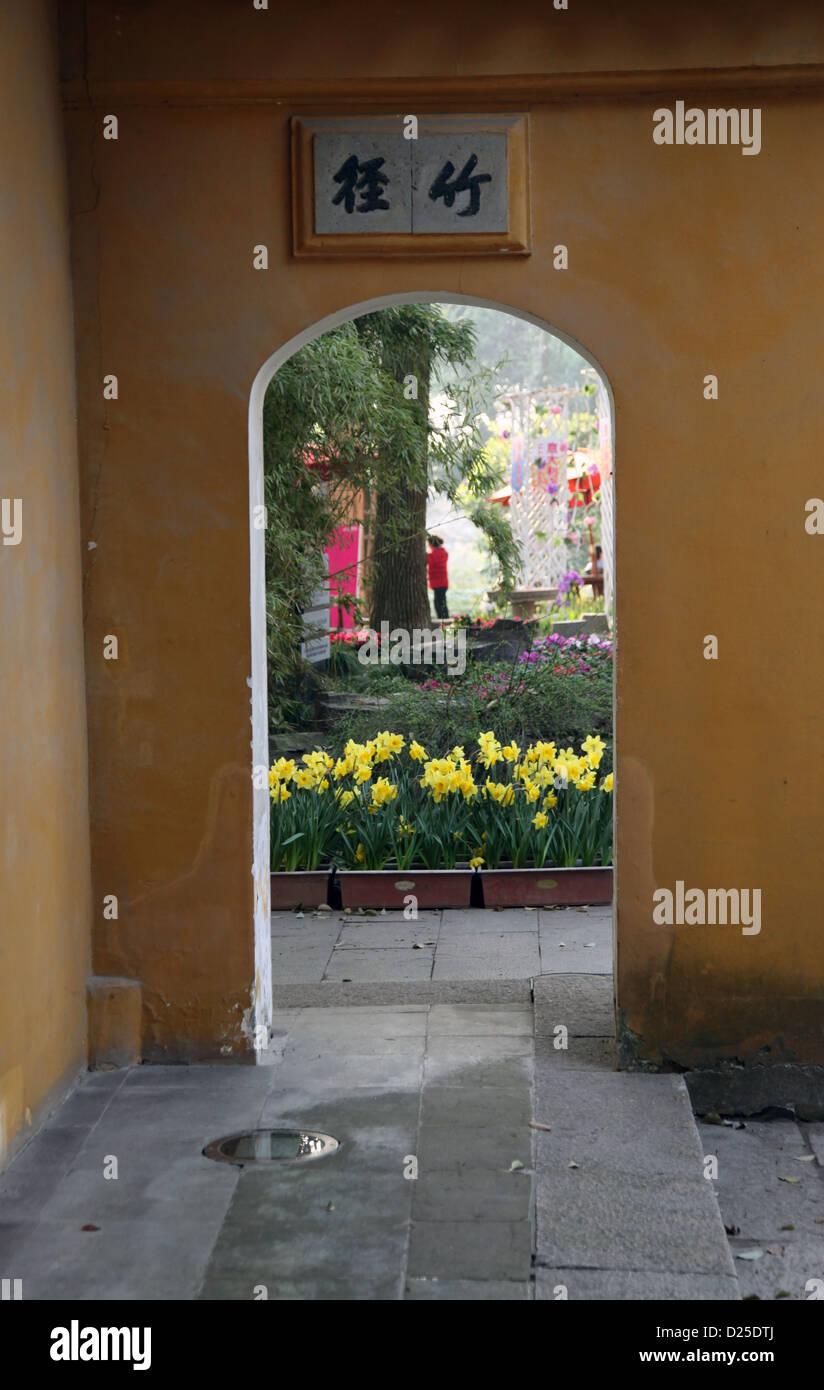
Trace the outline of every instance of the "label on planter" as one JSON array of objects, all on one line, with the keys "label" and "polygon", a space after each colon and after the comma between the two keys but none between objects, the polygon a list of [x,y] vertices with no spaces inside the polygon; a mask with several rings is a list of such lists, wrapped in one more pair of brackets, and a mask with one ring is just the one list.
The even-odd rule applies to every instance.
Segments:
[{"label": "label on planter", "polygon": [[395,882],[394,886],[398,891],[412,890],[415,886],[415,882],[412,880],[399,880]]},{"label": "label on planter", "polygon": [[537,881],[537,886],[542,889],[549,888],[554,888],[558,886],[557,881],[552,879],[543,879]]}]

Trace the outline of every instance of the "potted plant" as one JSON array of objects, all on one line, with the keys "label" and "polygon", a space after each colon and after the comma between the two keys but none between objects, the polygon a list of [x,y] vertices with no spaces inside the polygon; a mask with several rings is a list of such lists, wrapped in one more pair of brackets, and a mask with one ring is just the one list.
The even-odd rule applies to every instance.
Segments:
[{"label": "potted plant", "polygon": [[[353,745],[351,753],[357,786],[343,793],[340,800],[347,816],[339,828],[343,865],[339,875],[343,907],[402,907],[411,894],[419,907],[469,907],[472,872],[467,864],[458,865],[461,850],[466,848],[465,828],[469,817],[468,796],[475,788],[466,758],[430,760],[422,747],[413,740],[405,760],[397,758],[404,746],[403,738],[386,732],[366,745]],[[391,776],[380,772],[381,764],[392,760]]]},{"label": "potted plant", "polygon": [[481,760],[488,772],[473,829],[478,859],[482,859],[481,882],[485,907],[600,903],[611,902],[612,774],[597,784],[597,770],[605,747],[599,737],[588,736],[577,756],[570,749],[557,752],[551,743],[534,744],[522,755],[515,744],[502,746],[492,733],[482,735]]},{"label": "potted plant", "polygon": [[279,758],[269,771],[271,807],[270,824],[271,870],[270,877],[270,902],[273,910],[293,910],[300,907],[315,907],[328,901],[331,869],[331,854],[336,832],[337,817],[334,799],[327,795],[330,785],[328,775],[333,759],[321,750],[304,754],[301,767],[292,759]]}]

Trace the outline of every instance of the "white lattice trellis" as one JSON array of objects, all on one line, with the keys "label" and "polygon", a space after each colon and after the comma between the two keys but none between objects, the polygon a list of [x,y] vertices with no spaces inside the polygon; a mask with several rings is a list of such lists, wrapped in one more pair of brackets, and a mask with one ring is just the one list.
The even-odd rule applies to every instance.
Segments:
[{"label": "white lattice trellis", "polygon": [[[555,587],[568,567],[568,555],[562,539],[569,526],[567,464],[573,457],[567,446],[571,412],[591,410],[593,401],[578,388],[564,387],[517,393],[510,398],[512,415],[512,455],[510,521],[513,535],[521,546],[522,566],[517,580],[520,588]],[[610,411],[606,390],[593,370],[590,378],[597,382],[597,409],[602,458],[609,460],[606,488],[602,488],[603,553],[607,607],[611,605],[613,560],[612,535],[612,489]]]}]

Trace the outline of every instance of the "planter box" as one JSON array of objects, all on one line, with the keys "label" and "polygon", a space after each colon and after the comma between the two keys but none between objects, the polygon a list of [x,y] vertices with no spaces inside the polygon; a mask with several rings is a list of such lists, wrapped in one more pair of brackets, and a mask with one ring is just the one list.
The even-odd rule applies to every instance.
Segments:
[{"label": "planter box", "polygon": [[608,905],[612,903],[613,885],[613,868],[600,867],[502,869],[482,870],[480,874],[485,908],[568,905]]},{"label": "planter box", "polygon": [[418,908],[469,908],[474,871],[469,869],[439,870],[412,869],[406,871],[392,869],[376,871],[356,870],[342,870],[338,872],[343,907],[404,908],[404,898],[412,894],[417,898]]},{"label": "planter box", "polygon": [[272,910],[292,911],[299,907],[310,908],[327,903],[329,894],[330,869],[326,868],[314,871],[279,871],[270,873],[270,905]]}]

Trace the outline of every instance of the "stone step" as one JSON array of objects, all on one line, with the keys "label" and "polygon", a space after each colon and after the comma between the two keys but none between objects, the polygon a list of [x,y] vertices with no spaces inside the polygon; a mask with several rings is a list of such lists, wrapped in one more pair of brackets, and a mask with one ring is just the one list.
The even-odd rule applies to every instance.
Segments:
[{"label": "stone step", "polygon": [[612,978],[569,974],[535,980],[536,1061],[535,1119],[551,1128],[536,1131],[536,1298],[541,1299],[636,1299],[738,1300],[740,1292],[713,1184],[704,1177],[704,1154],[684,1079],[681,1075],[615,1072],[613,1057]]}]

